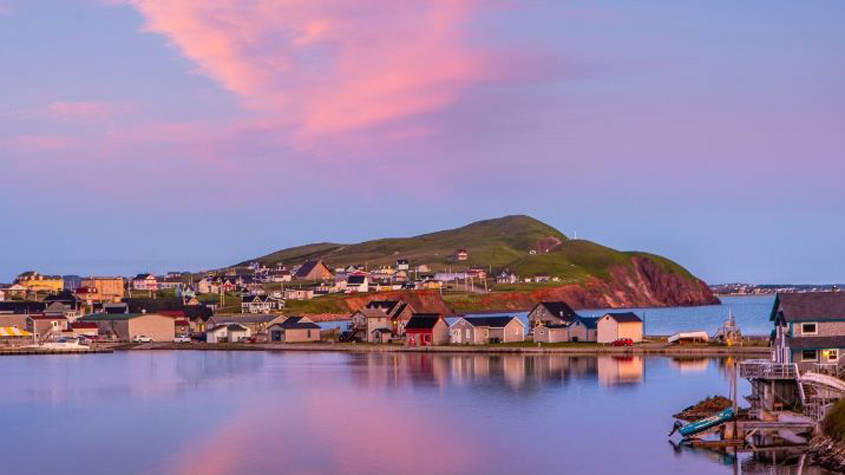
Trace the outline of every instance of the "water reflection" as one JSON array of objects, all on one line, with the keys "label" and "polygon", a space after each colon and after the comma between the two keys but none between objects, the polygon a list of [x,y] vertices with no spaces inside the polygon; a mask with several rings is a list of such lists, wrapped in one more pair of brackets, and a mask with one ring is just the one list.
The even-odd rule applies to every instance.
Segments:
[{"label": "water reflection", "polygon": [[[652,473],[731,473],[737,465],[710,452],[668,447],[666,436],[672,413],[708,395],[726,394],[733,364],[724,360],[673,360],[665,357],[601,356],[381,353],[359,354],[331,353],[181,352],[136,352],[68,358],[31,357],[1,360],[0,369],[0,407],[5,408],[5,430],[0,432],[6,466],[20,467],[15,474],[58,473],[72,459],[74,470],[90,474],[125,473],[225,474],[236,473]],[[77,455],[102,445],[110,448],[80,459]],[[44,457],[43,446],[55,447]]]},{"label": "water reflection", "polygon": [[450,385],[505,388],[513,390],[522,390],[541,387],[545,385],[561,385],[573,380],[597,381],[604,385],[635,384],[643,382],[644,368],[643,357],[636,355],[614,356],[513,355],[467,354],[381,353],[355,355],[350,363],[354,369],[351,373],[354,382],[369,388],[408,385],[446,387]]}]

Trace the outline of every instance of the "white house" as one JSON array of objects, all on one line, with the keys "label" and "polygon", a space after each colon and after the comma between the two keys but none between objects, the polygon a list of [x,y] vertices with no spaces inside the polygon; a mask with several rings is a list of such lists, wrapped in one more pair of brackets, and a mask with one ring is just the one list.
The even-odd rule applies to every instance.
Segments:
[{"label": "white house", "polygon": [[369,291],[369,278],[366,274],[360,273],[354,273],[356,274],[349,275],[346,280],[346,291],[365,293]]},{"label": "white house", "polygon": [[517,342],[524,341],[526,325],[516,316],[486,316],[482,317],[461,317],[450,326],[450,341],[454,344],[481,344]]},{"label": "white house", "polygon": [[310,289],[284,289],[284,300],[311,300],[314,296],[314,291]]},{"label": "white house", "polygon": [[158,283],[156,278],[154,275],[147,273],[143,273],[137,275],[132,281],[132,289],[137,290],[151,291],[158,290]]},{"label": "white house", "polygon": [[248,296],[243,296],[241,304],[242,306],[242,313],[249,313],[253,314],[262,313],[269,313],[277,308],[277,301],[265,295],[250,295]]},{"label": "white house", "polygon": [[251,336],[251,331],[247,326],[237,323],[224,323],[213,327],[206,332],[206,343],[240,342],[247,339]]}]

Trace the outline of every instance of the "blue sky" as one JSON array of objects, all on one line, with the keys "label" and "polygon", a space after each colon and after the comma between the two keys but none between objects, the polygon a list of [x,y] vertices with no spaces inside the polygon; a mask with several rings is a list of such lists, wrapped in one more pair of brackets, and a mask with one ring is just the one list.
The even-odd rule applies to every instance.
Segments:
[{"label": "blue sky", "polygon": [[707,281],[800,282],[845,282],[843,203],[845,74],[845,3],[830,1],[669,2],[447,1],[372,2],[364,6],[351,0],[302,2],[149,0],[34,1],[0,0],[0,57],[6,74],[0,75],[0,247],[0,282],[22,271],[92,274],[212,268],[289,246],[316,241],[354,242],[377,237],[411,235],[507,214],[529,214],[572,234],[620,249],[652,251],[674,259]]}]

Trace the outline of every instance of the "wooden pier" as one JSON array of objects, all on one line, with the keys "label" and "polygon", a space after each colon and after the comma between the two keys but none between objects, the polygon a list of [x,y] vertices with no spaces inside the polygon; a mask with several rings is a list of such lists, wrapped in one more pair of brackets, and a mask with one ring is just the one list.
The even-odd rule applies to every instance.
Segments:
[{"label": "wooden pier", "polygon": [[69,349],[71,348],[62,349],[50,348],[34,348],[0,348],[0,356],[25,355],[55,355],[78,354],[91,354],[112,353],[114,349],[108,348]]}]

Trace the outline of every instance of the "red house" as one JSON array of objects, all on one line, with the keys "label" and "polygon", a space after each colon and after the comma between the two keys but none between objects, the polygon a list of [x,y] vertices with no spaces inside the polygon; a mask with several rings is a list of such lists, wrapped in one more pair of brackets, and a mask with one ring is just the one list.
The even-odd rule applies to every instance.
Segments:
[{"label": "red house", "polygon": [[409,346],[420,346],[443,345],[449,342],[449,326],[440,314],[424,314],[414,313],[405,325],[405,344]]}]

